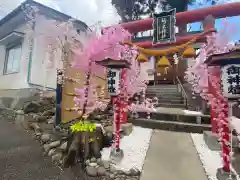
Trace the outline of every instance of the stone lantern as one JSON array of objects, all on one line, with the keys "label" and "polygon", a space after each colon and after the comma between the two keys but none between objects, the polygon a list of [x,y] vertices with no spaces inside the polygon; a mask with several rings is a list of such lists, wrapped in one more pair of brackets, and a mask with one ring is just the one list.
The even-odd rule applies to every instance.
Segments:
[{"label": "stone lantern", "polygon": [[217,54],[211,56],[204,62],[209,66],[220,66],[221,68],[221,83],[223,95],[230,100],[235,100],[239,98],[240,98],[240,53],[240,49],[236,49],[227,53]]},{"label": "stone lantern", "polygon": [[221,70],[220,72],[221,88],[223,96],[229,101],[221,103],[227,107],[228,105],[228,111],[224,110],[225,118],[223,118],[222,122],[217,122],[222,129],[218,129],[220,135],[222,140],[222,148],[223,168],[219,168],[217,175],[218,179],[225,179],[229,176],[229,179],[236,179],[235,175],[231,171],[231,165],[232,143],[232,132],[230,123],[232,115],[232,107],[236,100],[240,99],[240,49],[235,49],[231,51],[226,53],[224,53],[211,55],[205,62],[208,66],[220,66]]},{"label": "stone lantern", "polygon": [[120,117],[122,114],[121,108],[123,103],[122,102],[122,96],[120,90],[120,80],[125,78],[124,77],[124,73],[126,72],[121,69],[128,68],[129,68],[131,64],[126,60],[116,60],[108,57],[101,61],[97,61],[96,63],[103,66],[107,68],[107,77],[108,91],[113,100],[114,106],[114,133],[115,145],[112,149],[110,155],[111,160],[116,163],[120,161],[123,157],[123,150],[120,149],[120,125],[121,121]]}]

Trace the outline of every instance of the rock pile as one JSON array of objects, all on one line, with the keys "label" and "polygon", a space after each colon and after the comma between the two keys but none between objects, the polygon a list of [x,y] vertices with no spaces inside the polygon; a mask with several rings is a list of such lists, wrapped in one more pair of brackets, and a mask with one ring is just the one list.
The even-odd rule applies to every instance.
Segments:
[{"label": "rock pile", "polygon": [[15,123],[20,126],[21,126],[26,130],[32,134],[33,138],[37,140],[42,144],[44,155],[47,155],[51,157],[53,162],[58,164],[62,163],[63,154],[66,150],[67,146],[67,140],[69,135],[68,133],[68,129],[61,129],[57,130],[54,128],[55,116],[55,102],[54,97],[46,97],[48,98],[43,98],[38,102],[30,102],[25,104],[22,110],[17,110],[16,115]]},{"label": "rock pile", "polygon": [[105,161],[100,159],[92,158],[86,161],[86,173],[90,176],[105,176],[104,178],[107,180],[135,180],[139,179],[140,171],[137,171],[139,170],[133,168],[127,172],[120,171],[115,169],[109,161]]},{"label": "rock pile", "polygon": [[[11,119],[15,119],[15,124],[23,128],[31,134],[33,138],[40,142],[42,146],[43,150],[43,155],[50,156],[53,162],[58,165],[62,165],[68,149],[67,145],[69,137],[69,125],[57,129],[54,127],[55,117],[55,97],[44,97],[39,101],[35,101],[26,103],[22,109],[15,112]],[[114,169],[110,162],[99,159],[93,157],[86,160],[85,163],[85,170],[88,175],[93,177],[97,177],[101,176],[103,180],[135,180],[139,179],[140,172],[135,169],[131,169],[131,171],[124,173],[118,170]],[[112,114],[111,109],[107,112],[102,113],[100,112],[94,112],[90,117],[92,122],[99,124],[103,126],[104,133],[109,137],[113,137]],[[128,123],[121,126],[121,136],[129,135],[132,131],[132,124]]]}]

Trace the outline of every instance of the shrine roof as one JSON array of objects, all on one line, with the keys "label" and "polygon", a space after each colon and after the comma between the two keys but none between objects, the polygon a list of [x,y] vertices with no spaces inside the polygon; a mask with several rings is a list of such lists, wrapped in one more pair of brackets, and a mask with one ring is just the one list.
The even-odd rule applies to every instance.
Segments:
[{"label": "shrine roof", "polygon": [[[230,64],[235,62],[236,60],[240,61],[240,47],[235,46],[231,51],[223,53],[214,54],[210,56],[205,60],[205,64],[208,64],[210,66],[217,66],[223,64],[227,64],[231,63]],[[240,64],[240,62],[237,63]]]}]

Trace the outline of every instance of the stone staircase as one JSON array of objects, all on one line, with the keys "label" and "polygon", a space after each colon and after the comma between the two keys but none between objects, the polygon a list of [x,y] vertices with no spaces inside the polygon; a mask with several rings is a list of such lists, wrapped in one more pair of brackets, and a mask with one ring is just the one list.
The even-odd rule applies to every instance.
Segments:
[{"label": "stone staircase", "polygon": [[147,88],[146,95],[148,97],[154,97],[154,96],[158,97],[159,102],[158,107],[164,107],[181,108],[185,108],[184,100],[182,96],[181,92],[178,91],[177,85],[158,85],[154,86],[150,86]]},{"label": "stone staircase", "polygon": [[211,126],[210,125],[210,115],[205,115],[200,112],[192,111],[188,111],[183,99],[181,92],[178,91],[177,85],[158,85],[154,86],[150,86],[147,88],[146,95],[148,97],[154,97],[154,96],[158,97],[159,102],[156,108],[156,112],[151,112],[150,116],[151,118],[147,120],[148,112],[138,112],[139,117],[129,120],[135,125],[140,126],[148,128],[165,130],[174,131],[187,132],[198,133],[202,133],[203,131],[210,130]]}]

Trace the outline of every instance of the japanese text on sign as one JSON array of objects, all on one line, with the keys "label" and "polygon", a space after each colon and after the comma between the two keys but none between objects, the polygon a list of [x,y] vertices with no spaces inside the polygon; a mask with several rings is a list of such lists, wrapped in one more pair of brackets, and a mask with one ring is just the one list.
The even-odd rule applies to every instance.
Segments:
[{"label": "japanese text on sign", "polygon": [[238,98],[240,95],[240,65],[235,64],[231,64],[231,65],[224,66],[222,69],[222,86],[224,95],[229,98],[234,98],[234,97]]},{"label": "japanese text on sign", "polygon": [[108,69],[107,78],[108,88],[108,92],[109,92],[111,96],[115,96],[119,94],[119,90],[120,74],[119,76],[120,72],[118,70],[114,69]]},{"label": "japanese text on sign", "polygon": [[155,44],[171,42],[175,41],[175,24],[176,20],[175,17],[176,11],[177,10],[173,9],[172,10],[160,13],[161,14],[155,14],[154,17],[153,25],[154,29],[153,38],[153,44]]}]

